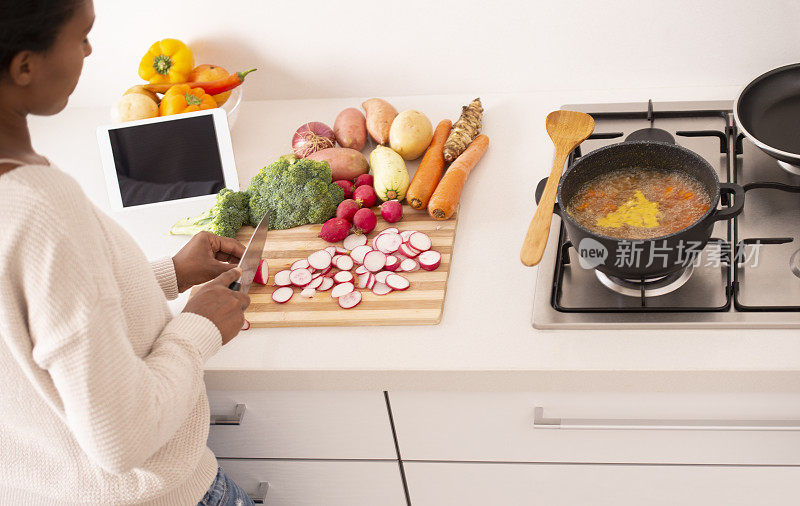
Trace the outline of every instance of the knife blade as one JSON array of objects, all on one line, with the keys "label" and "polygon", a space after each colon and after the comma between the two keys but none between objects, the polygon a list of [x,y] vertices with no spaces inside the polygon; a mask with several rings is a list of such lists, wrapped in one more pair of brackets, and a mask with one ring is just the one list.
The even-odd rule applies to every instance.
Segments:
[{"label": "knife blade", "polygon": [[241,292],[245,294],[249,292],[264,250],[268,229],[268,212],[264,216],[257,226],[246,248],[245,252],[242,256],[238,265],[242,272],[241,277],[236,281],[229,285],[229,289]]}]

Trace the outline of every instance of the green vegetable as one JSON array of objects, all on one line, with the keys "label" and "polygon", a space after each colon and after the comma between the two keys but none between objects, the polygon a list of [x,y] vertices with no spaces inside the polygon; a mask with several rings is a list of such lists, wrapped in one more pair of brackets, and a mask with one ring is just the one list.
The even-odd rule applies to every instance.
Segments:
[{"label": "green vegetable", "polygon": [[234,237],[243,224],[248,223],[250,216],[248,202],[250,195],[246,192],[235,192],[228,189],[222,189],[217,195],[215,205],[207,211],[197,216],[183,219],[176,223],[170,230],[171,235],[193,235],[201,231],[207,231],[219,236]]},{"label": "green vegetable", "polygon": [[291,160],[283,156],[279,160],[262,169],[252,179],[248,188],[251,224],[257,224],[265,214],[269,214],[269,229],[286,229],[312,223],[322,223],[334,216],[338,205],[344,198],[344,193],[342,188],[332,183],[332,173],[328,163],[304,159]]}]

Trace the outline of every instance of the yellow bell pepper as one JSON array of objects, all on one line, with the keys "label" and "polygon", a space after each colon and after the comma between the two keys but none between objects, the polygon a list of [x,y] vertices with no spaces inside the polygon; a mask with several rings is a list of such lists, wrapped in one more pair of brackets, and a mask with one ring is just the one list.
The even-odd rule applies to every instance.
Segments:
[{"label": "yellow bell pepper", "polygon": [[194,57],[187,45],[177,39],[165,39],[153,44],[141,60],[138,72],[140,77],[152,84],[183,83],[188,81],[188,75],[194,67]]},{"label": "yellow bell pepper", "polygon": [[192,88],[186,84],[176,84],[169,89],[163,97],[159,106],[159,114],[163,116],[216,108],[217,106],[215,99],[201,88]]}]

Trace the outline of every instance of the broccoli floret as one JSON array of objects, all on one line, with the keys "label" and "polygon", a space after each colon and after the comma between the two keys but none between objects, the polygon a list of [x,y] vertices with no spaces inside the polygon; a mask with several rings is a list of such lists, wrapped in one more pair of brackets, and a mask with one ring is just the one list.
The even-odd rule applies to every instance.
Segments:
[{"label": "broccoli floret", "polygon": [[250,216],[248,204],[249,196],[247,192],[235,192],[228,189],[223,189],[217,194],[215,206],[198,216],[182,219],[169,230],[171,235],[193,235],[201,231],[207,231],[219,236],[234,237],[240,228],[249,221]]},{"label": "broccoli floret", "polygon": [[338,205],[344,199],[344,193],[341,187],[332,183],[331,170],[327,162],[321,162],[305,159],[292,160],[289,156],[281,159],[261,169],[251,181],[248,189],[251,225],[259,223],[264,214],[269,213],[269,229],[285,229],[312,223],[321,223],[334,216]]}]

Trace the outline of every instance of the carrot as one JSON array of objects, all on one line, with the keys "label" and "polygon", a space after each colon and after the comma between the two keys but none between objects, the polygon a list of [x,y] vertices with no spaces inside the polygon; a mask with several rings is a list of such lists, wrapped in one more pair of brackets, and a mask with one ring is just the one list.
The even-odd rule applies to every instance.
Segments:
[{"label": "carrot", "polygon": [[429,203],[428,208],[429,213],[434,219],[441,220],[449,219],[456,210],[463,187],[471,171],[482,157],[488,147],[489,139],[486,135],[478,135],[461,155],[456,158],[446,172],[444,176],[437,186]]},{"label": "carrot", "polygon": [[452,127],[452,123],[448,118],[439,122],[433,134],[433,138],[416,171],[406,195],[407,202],[415,209],[424,209],[428,204],[429,200],[441,178],[445,164],[442,149]]}]

